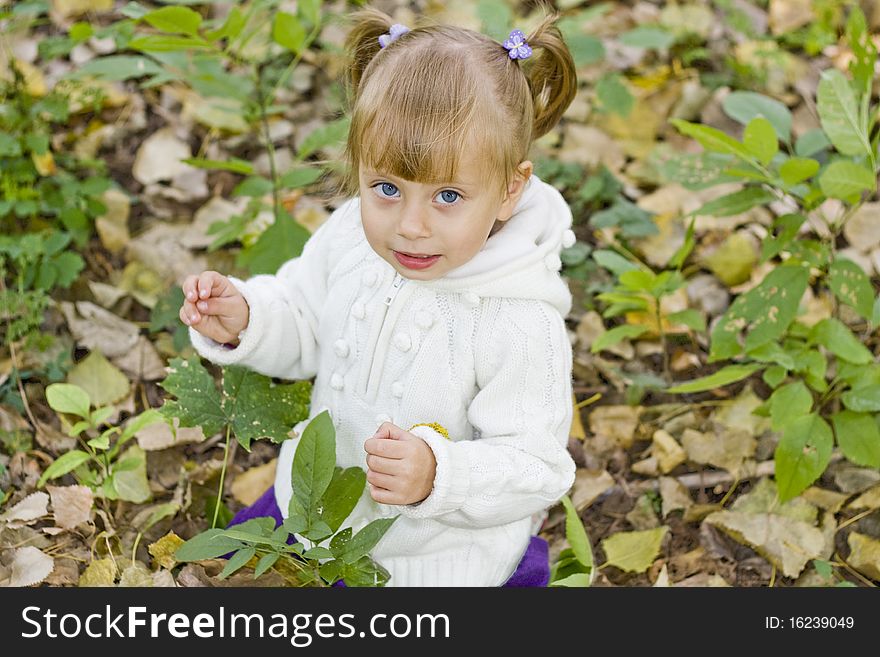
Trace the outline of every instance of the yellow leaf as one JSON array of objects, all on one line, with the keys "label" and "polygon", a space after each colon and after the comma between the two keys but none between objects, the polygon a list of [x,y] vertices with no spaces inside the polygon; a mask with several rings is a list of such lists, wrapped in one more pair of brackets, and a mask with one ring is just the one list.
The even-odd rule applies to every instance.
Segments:
[{"label": "yellow leaf", "polygon": [[99,12],[108,11],[113,8],[113,0],[53,0],[53,4],[55,11],[63,17],[75,17],[80,16],[88,12]]},{"label": "yellow leaf", "polygon": [[872,537],[853,532],[848,535],[848,543],[851,550],[848,561],[852,566],[863,574],[875,580],[880,581],[880,541]]},{"label": "yellow leaf", "polygon": [[46,153],[39,155],[31,152],[31,158],[38,173],[42,176],[50,176],[55,174],[57,170],[53,155],[51,151],[46,151]]},{"label": "yellow leaf", "polygon": [[176,551],[185,541],[172,531],[155,542],[148,546],[148,551],[158,565],[169,570],[175,566],[177,562],[173,556]]},{"label": "yellow leaf", "polygon": [[104,558],[92,561],[79,578],[78,586],[85,587],[113,586],[117,572],[117,568],[114,560],[110,558]]},{"label": "yellow leaf", "polygon": [[570,437],[583,441],[586,437],[585,431],[580,414],[580,410],[577,403],[576,398],[572,394],[573,412],[573,418],[570,433]]},{"label": "yellow leaf", "polygon": [[602,546],[607,558],[606,565],[612,565],[624,571],[640,573],[646,571],[652,564],[659,554],[661,543],[670,527],[664,526],[649,530],[628,532],[619,532],[603,540]]}]

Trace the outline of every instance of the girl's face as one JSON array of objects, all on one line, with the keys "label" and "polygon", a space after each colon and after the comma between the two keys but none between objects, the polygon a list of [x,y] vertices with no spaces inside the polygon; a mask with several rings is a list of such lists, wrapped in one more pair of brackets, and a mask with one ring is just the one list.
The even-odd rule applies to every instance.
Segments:
[{"label": "girl's face", "polygon": [[478,253],[490,235],[494,226],[509,219],[532,172],[532,162],[522,162],[504,198],[500,198],[496,191],[478,183],[467,182],[480,180],[479,162],[471,160],[459,167],[459,180],[441,184],[417,183],[360,167],[359,174],[362,222],[367,239],[373,249],[405,278],[420,280],[434,280],[467,262]]}]

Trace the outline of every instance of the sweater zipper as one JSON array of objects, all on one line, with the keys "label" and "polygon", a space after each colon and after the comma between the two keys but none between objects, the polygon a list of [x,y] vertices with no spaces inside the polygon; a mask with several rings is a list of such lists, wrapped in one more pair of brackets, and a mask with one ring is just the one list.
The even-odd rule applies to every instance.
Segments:
[{"label": "sweater zipper", "polygon": [[[384,345],[388,342],[381,339],[385,329],[385,321],[389,310],[403,285],[407,281],[399,273],[395,271],[394,278],[383,299],[383,304],[380,309],[381,315],[378,328],[375,332],[375,337],[372,342],[369,352],[370,356],[368,373],[362,393],[366,396],[372,387],[374,376],[378,376],[376,363],[384,361]],[[381,344],[381,353],[378,353],[380,349]]]}]

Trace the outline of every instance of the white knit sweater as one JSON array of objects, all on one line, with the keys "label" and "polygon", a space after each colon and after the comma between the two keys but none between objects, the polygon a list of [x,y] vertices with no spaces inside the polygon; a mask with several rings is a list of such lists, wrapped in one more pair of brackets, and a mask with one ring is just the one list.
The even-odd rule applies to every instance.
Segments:
[{"label": "white knit sweater", "polygon": [[[259,275],[244,281],[231,279],[250,305],[250,321],[237,348],[230,350],[190,329],[191,342],[202,356],[220,365],[243,365],[266,375],[288,379],[315,378],[310,418],[329,408],[336,431],[338,466],[367,468],[363,444],[384,420],[406,429],[417,423],[438,423],[448,430],[450,440],[425,425],[412,430],[433,449],[437,465],[432,493],[420,504],[401,506],[374,503],[367,489],[343,527],[351,526],[355,532],[375,518],[401,515],[371,553],[391,574],[389,586],[499,586],[510,577],[527,548],[537,517],[562,497],[574,482],[575,465],[566,448],[572,416],[571,349],[564,322],[571,305],[571,295],[559,272],[561,247],[574,243],[570,210],[557,190],[532,175],[511,218],[468,263],[433,281],[406,280],[368,246],[360,220],[359,197],[343,203],[309,239],[301,256],[282,265],[276,275]],[[292,492],[290,474],[298,437],[281,444],[274,493],[285,516]],[[294,428],[300,436],[307,419]]]}]

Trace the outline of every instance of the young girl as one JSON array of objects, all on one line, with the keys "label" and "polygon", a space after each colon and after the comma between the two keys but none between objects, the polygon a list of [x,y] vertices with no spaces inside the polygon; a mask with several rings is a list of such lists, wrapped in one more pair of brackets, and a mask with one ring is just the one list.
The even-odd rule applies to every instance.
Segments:
[{"label": "young girl", "polygon": [[[375,518],[401,515],[371,553],[391,573],[390,586],[453,586],[546,585],[549,573],[546,541],[534,536],[547,511],[572,485],[576,468],[566,448],[572,416],[571,349],[564,322],[572,297],[560,274],[560,248],[574,244],[571,211],[557,190],[534,176],[527,155],[531,141],[550,131],[573,99],[577,83],[572,59],[550,15],[527,37],[515,30],[503,44],[471,30],[447,26],[405,28],[373,8],[356,13],[348,40],[352,118],[346,153],[349,174],[343,184],[349,199],[308,239],[301,256],[286,262],[276,273],[243,281],[209,271],[186,278],[181,316],[200,355],[220,365],[243,365],[271,377],[314,380],[310,418],[328,408],[336,429],[338,466],[365,468],[369,486],[345,525],[356,531]],[[298,437],[282,443],[274,488],[237,518],[286,513],[292,492],[290,472]],[[299,436],[308,419],[294,427]]]}]

